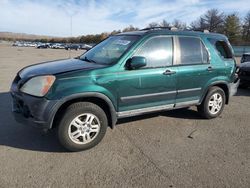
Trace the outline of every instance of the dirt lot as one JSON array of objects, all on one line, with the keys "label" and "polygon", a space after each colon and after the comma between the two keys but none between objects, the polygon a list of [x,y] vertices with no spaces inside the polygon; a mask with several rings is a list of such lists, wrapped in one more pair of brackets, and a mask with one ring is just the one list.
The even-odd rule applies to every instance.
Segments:
[{"label": "dirt lot", "polygon": [[[200,118],[195,109],[169,111],[150,115],[121,120],[114,130],[109,129],[103,141],[96,147],[87,151],[75,153],[67,153],[59,144],[53,131],[45,135],[33,128],[16,123],[11,115],[11,101],[8,91],[12,80],[18,70],[24,66],[44,61],[65,58],[69,57],[69,52],[62,50],[55,50],[11,47],[7,45],[0,44],[0,151],[0,187],[101,187],[250,187],[250,90],[239,90],[238,94],[232,98],[230,104],[225,109],[221,117],[211,120],[205,120]],[[72,58],[83,52],[72,52]]]}]

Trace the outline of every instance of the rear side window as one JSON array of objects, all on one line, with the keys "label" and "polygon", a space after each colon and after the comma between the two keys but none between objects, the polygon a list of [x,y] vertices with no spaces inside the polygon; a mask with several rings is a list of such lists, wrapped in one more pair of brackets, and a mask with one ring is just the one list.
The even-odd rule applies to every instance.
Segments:
[{"label": "rear side window", "polygon": [[134,55],[135,56],[142,56],[146,58],[147,60],[147,64],[145,68],[152,68],[163,67],[172,65],[173,57],[172,53],[173,49],[173,42],[172,37],[159,36],[161,37],[156,37],[152,38],[145,42],[142,46]]},{"label": "rear side window", "polygon": [[233,58],[233,55],[231,50],[226,41],[222,41],[214,39],[207,39],[209,40],[211,44],[213,44],[219,54],[222,58],[229,59]]},{"label": "rear side window", "polygon": [[183,64],[199,64],[208,63],[209,59],[209,56],[207,51],[204,45],[200,39],[199,38],[187,37],[179,37],[180,58],[180,63]]}]

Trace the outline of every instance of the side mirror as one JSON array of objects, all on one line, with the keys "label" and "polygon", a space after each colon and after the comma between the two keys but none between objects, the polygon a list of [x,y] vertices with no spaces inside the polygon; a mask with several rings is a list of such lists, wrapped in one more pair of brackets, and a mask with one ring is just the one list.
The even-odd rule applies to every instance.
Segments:
[{"label": "side mirror", "polygon": [[146,58],[141,56],[136,56],[132,57],[130,60],[129,58],[128,67],[130,69],[136,69],[146,66],[147,62],[146,64]]}]

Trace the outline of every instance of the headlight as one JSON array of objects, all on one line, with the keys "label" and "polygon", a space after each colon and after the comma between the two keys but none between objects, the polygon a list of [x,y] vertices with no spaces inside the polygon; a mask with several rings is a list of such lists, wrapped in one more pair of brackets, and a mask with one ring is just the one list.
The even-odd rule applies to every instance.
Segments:
[{"label": "headlight", "polygon": [[32,78],[29,80],[22,86],[20,90],[25,93],[32,95],[41,97],[47,94],[47,93],[53,84],[55,80],[55,76],[49,75],[45,76],[39,76]]}]

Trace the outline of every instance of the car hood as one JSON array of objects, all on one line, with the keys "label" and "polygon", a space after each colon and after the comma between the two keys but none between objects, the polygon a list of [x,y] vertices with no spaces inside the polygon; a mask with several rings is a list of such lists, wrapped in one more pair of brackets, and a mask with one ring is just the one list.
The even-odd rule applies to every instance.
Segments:
[{"label": "car hood", "polygon": [[46,62],[29,66],[24,68],[19,72],[19,76],[22,78],[28,78],[40,75],[53,75],[67,72],[79,70],[87,70],[101,68],[107,66],[94,63],[90,63],[82,60],[76,59],[64,59],[66,60],[61,60]]},{"label": "car hood", "polygon": [[249,71],[250,71],[250,62],[245,62],[241,64],[240,65],[240,70]]}]

